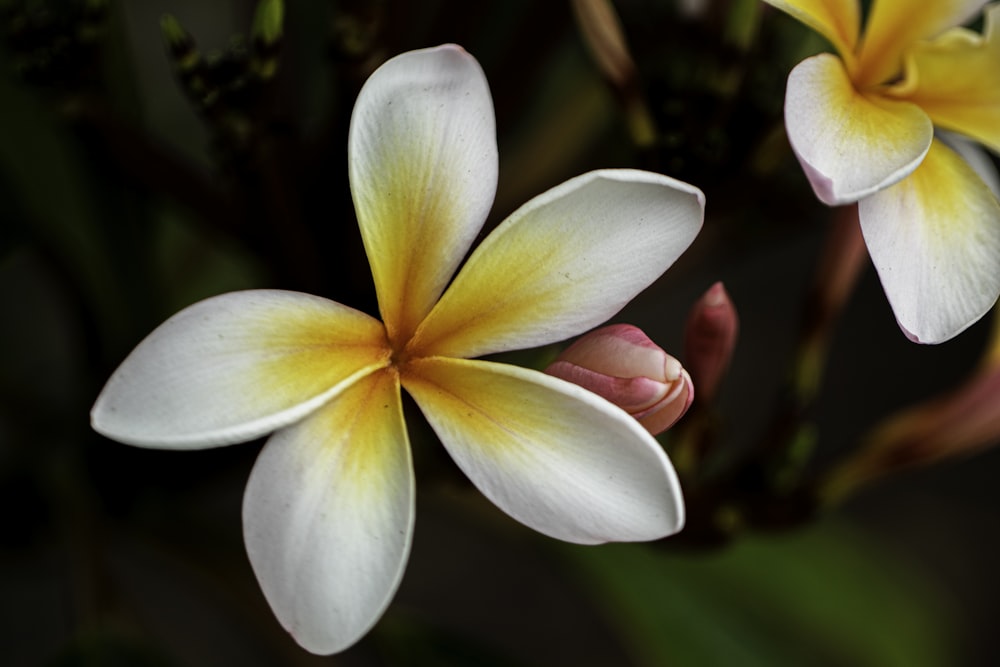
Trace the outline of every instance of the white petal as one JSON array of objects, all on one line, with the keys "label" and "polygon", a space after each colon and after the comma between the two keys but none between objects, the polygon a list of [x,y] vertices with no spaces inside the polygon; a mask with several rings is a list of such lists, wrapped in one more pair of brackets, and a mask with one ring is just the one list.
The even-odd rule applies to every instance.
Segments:
[{"label": "white petal", "polygon": [[497,186],[498,161],[493,106],[487,82],[478,62],[458,46],[446,46],[405,53],[386,62],[370,77],[360,92],[353,113],[349,138],[349,168],[351,187],[363,238],[372,269],[383,319],[393,340],[405,339],[433,306],[486,220]]},{"label": "white petal", "polygon": [[255,290],[225,294],[199,302],[173,316],[144,339],[113,374],[95,403],[91,416],[93,428],[107,437],[133,445],[169,448],[193,448],[215,446],[250,440],[297,421],[357,379],[389,363],[384,328],[376,319],[340,304],[306,294],[273,290]]},{"label": "white petal", "polygon": [[662,175],[633,170],[602,170],[578,176],[529,201],[500,225],[475,251],[416,334],[409,349],[415,354],[471,357],[498,351],[537,346],[572,337],[605,321],[661,275],[693,241],[702,226],[705,196],[697,188]]},{"label": "white petal", "polygon": [[939,141],[935,141],[921,167],[904,181],[859,203],[859,215],[865,240],[886,294],[900,325],[911,339],[924,343],[939,343],[954,337],[984,315],[995,303],[1000,292],[1000,207],[995,196],[965,161]]},{"label": "white petal", "polygon": [[925,113],[909,102],[888,99],[872,93],[860,93],[855,89],[839,59],[830,54],[821,54],[805,60],[795,67],[789,76],[786,93],[785,112],[786,127],[790,142],[818,198],[825,203],[835,205],[854,202],[903,178],[919,165],[933,138],[932,123]]},{"label": "white petal", "polygon": [[637,541],[657,539],[680,531],[684,521],[684,506],[678,479],[662,448],[637,421],[618,408],[580,387],[535,371],[504,364],[443,358],[413,360],[402,376],[404,384],[460,468],[489,499],[515,519],[544,534],[574,543],[591,544],[613,541]]},{"label": "white petal", "polygon": [[244,536],[249,557],[264,594],[278,619],[302,647],[316,654],[330,654],[346,649],[364,635],[383,613],[399,585],[409,552],[414,520],[414,487],[412,466],[400,401],[398,379],[393,371],[384,371],[365,378],[305,420],[275,434],[264,447],[248,481],[243,504]]}]

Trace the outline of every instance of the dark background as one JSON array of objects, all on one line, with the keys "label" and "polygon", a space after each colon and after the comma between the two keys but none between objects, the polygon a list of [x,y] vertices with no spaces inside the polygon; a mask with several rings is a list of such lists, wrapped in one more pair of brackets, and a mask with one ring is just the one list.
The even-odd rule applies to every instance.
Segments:
[{"label": "dark background", "polygon": [[[403,586],[382,622],[354,648],[334,658],[311,657],[287,638],[263,601],[243,551],[239,512],[242,489],[261,443],[188,453],[132,449],[90,432],[88,411],[103,382],[139,339],[179,308],[210,295],[246,287],[300,288],[375,313],[373,292],[347,189],[346,132],[354,96],[372,67],[395,53],[445,42],[458,42],[481,61],[496,105],[502,176],[489,228],[533,195],[594,167],[650,168],[699,185],[708,196],[706,229],[668,273],[615,319],[633,322],[682,360],[682,330],[690,304],[716,280],[723,280],[741,315],[740,342],[717,406],[721,421],[713,451],[724,461],[752,457],[780,406],[806,298],[831,211],[815,201],[782,135],[781,108],[785,75],[802,56],[823,46],[802,27],[751,2],[719,1],[700,19],[682,17],[671,1],[633,0],[617,4],[637,64],[641,93],[659,130],[653,147],[634,144],[618,92],[603,80],[581,38],[568,2],[290,2],[282,43],[260,50],[249,35],[254,5],[243,0],[112,2],[103,10],[55,0],[2,2],[4,39],[0,53],[0,400],[0,661],[8,665],[561,665],[986,665],[995,663],[994,619],[1000,611],[997,456],[994,450],[885,478],[838,506],[781,524],[736,529],[723,546],[676,538],[652,545],[571,546],[532,533],[491,507],[454,471],[419,416],[411,420],[419,485],[416,537]],[[856,292],[836,325],[821,393],[805,417],[817,440],[810,473],[844,457],[883,417],[962,383],[988,343],[989,317],[949,344],[916,346],[901,335],[867,258]],[[188,96],[158,26],[169,11],[194,39],[219,89],[211,104]],[[280,59],[276,79],[240,83],[254,54]],[[733,16],[752,22],[751,40],[733,42]]]}]

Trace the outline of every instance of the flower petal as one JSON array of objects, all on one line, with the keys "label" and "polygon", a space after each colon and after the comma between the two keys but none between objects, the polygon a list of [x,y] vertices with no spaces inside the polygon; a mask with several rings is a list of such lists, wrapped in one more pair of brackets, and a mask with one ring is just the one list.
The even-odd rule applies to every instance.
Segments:
[{"label": "flower petal", "polygon": [[671,383],[655,380],[645,376],[623,377],[604,374],[568,361],[556,360],[545,369],[546,373],[582,387],[608,400],[633,415],[652,407],[664,398],[672,387]]},{"label": "flower petal", "polygon": [[505,364],[438,357],[412,361],[402,376],[403,382],[460,468],[492,502],[523,524],[552,537],[581,544],[658,539],[676,532],[683,526],[684,510],[681,490],[673,468],[660,446],[636,421],[621,410],[586,390],[542,373]]},{"label": "flower petal", "polygon": [[408,556],[414,521],[414,478],[399,393],[398,375],[388,370],[365,377],[307,419],[275,434],[262,450],[249,479],[243,502],[244,537],[249,558],[264,594],[278,619],[303,648],[321,655],[344,650],[364,635],[383,613],[400,583]]},{"label": "flower petal", "polygon": [[787,13],[825,37],[836,49],[842,58],[848,61],[852,59],[860,31],[860,10],[858,0],[763,0],[767,3]]},{"label": "flower petal", "polygon": [[637,294],[659,277],[692,242],[702,225],[704,197],[699,189],[665,176],[633,170],[603,170],[576,177],[535,198],[517,210],[478,247],[418,331],[409,349],[417,356],[469,357],[500,351],[541,345],[574,336],[608,319]]},{"label": "flower petal", "polygon": [[1000,176],[992,159],[980,145],[960,135],[942,130],[937,130],[936,137],[944,144],[956,152],[976,173],[986,184],[997,198],[1000,199]]},{"label": "flower petal", "polygon": [[683,417],[693,403],[695,395],[692,380],[687,371],[682,369],[678,380],[672,383],[670,393],[664,396],[659,402],[642,412],[633,415],[645,429],[653,435],[657,435],[669,429]]},{"label": "flower petal", "polygon": [[911,103],[857,92],[838,58],[830,54],[821,54],[803,61],[792,70],[788,81],[785,106],[786,126],[790,142],[818,198],[825,203],[832,205],[854,202],[903,178],[915,169],[929,148],[933,135],[932,123],[925,113]]},{"label": "flower petal", "polygon": [[353,197],[383,316],[391,339],[405,340],[436,301],[484,223],[493,201],[497,182],[498,161],[493,106],[486,78],[476,60],[457,45],[407,52],[386,62],[370,77],[360,92],[353,113],[349,138],[349,171]]},{"label": "flower petal", "polygon": [[963,24],[977,14],[988,0],[879,0],[872,3],[872,7],[858,52],[858,71],[854,79],[860,87],[883,84],[898,76],[902,68],[904,52],[918,42],[938,35],[947,29]]},{"label": "flower petal", "polygon": [[632,325],[620,323],[605,326],[590,332],[575,341],[557,357],[557,361],[569,362],[603,374],[623,377],[644,376],[661,381],[671,381],[676,379],[681,367],[680,363],[652,341],[641,329]]},{"label": "flower petal", "polygon": [[865,240],[889,301],[900,325],[911,339],[924,343],[938,343],[952,338],[984,315],[996,301],[1000,290],[1000,203],[967,163],[939,141],[935,141],[923,164],[907,179],[859,203],[859,215]]},{"label": "flower petal", "polygon": [[984,36],[962,29],[951,30],[940,38],[917,46],[907,55],[907,72],[902,84],[889,91],[918,105],[931,117],[935,125],[967,135],[988,146],[994,151],[1000,152],[1000,4],[991,7],[986,11]]},{"label": "flower petal", "polygon": [[97,400],[91,414],[93,428],[107,437],[133,445],[169,448],[199,448],[250,440],[299,420],[360,377],[388,364],[389,353],[382,324],[370,316],[332,301],[300,293],[271,290],[254,290],[220,295],[195,304],[174,315],[144,339],[113,374]]}]

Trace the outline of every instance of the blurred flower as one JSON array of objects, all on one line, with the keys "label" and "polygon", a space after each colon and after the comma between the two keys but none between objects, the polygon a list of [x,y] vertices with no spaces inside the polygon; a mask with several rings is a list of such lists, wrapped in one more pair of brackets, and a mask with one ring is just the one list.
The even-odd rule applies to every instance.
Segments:
[{"label": "blurred flower", "polygon": [[133,445],[177,449],[203,448],[250,440],[274,431],[251,472],[243,503],[244,538],[251,563],[275,615],[304,648],[323,655],[348,648],[378,620],[399,584],[410,547],[414,515],[414,478],[399,389],[406,388],[459,466],[488,498],[514,518],[547,535],[577,543],[657,539],[680,530],[685,516],[675,471],[656,441],[624,412],[590,392],[537,371],[470,358],[490,353],[547,344],[579,333],[605,320],[664,272],[695,237],[701,226],[704,200],[700,190],[661,175],[631,170],[605,170],[579,176],[529,201],[492,232],[451,279],[486,219],[496,189],[498,161],[492,100],[480,64],[459,47],[448,45],[393,57],[370,77],[356,100],[349,135],[349,175],[362,236],[374,279],[382,321],[327,299],[294,292],[259,290],[224,294],[190,306],[149,334],[114,373],[92,409],[92,425],[104,435]]},{"label": "blurred flower", "polygon": [[857,454],[831,473],[824,487],[824,494],[828,500],[836,500],[862,484],[900,469],[933,463],[949,458],[968,455],[980,449],[1000,443],[1000,316],[995,316],[993,335],[990,347],[980,366],[963,384],[951,391],[903,410],[886,420],[873,431]]},{"label": "blurred flower", "polygon": [[705,15],[710,8],[710,0],[678,0],[678,8],[681,15],[690,19],[696,19]]},{"label": "blurred flower", "polygon": [[636,75],[636,67],[629,50],[619,18],[609,0],[572,0],[571,5],[585,42],[602,72],[610,82],[619,87],[625,87]]},{"label": "blurred flower", "polygon": [[816,0],[764,0],[816,30],[833,44],[840,57],[827,53],[808,58],[793,69],[787,83],[785,118],[789,140],[818,198],[830,205],[858,202],[860,222],[868,250],[900,326],[910,339],[927,344],[949,340],[982,317],[996,301],[1000,290],[1000,204],[987,184],[996,177],[977,173],[977,168],[993,169],[986,160],[968,157],[982,150],[970,143],[961,145],[935,129],[950,130],[1000,152],[1000,3],[986,8],[983,35],[958,26],[984,8],[982,0],[874,0],[862,33],[859,1],[823,2]]},{"label": "blurred flower", "polygon": [[678,360],[669,355],[653,342],[638,328],[628,324],[616,324],[597,329],[583,336],[561,353],[545,372],[573,383],[597,394],[625,410],[653,435],[660,433],[671,427],[687,411],[694,397],[694,391],[690,377]]},{"label": "blurred flower", "polygon": [[698,390],[699,403],[709,403],[715,398],[719,385],[729,366],[738,336],[739,322],[735,307],[721,282],[715,282],[695,304],[688,315],[685,331],[684,351],[687,367]]}]

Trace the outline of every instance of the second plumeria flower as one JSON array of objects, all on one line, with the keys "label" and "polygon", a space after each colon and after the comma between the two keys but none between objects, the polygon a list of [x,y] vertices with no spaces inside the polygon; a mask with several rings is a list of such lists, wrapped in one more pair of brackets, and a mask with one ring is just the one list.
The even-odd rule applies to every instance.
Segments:
[{"label": "second plumeria flower", "polygon": [[617,324],[600,328],[580,338],[558,356],[556,360],[546,369],[546,373],[572,382],[599,395],[625,410],[654,436],[673,426],[689,408],[694,398],[694,389],[690,376],[682,367],[681,363],[654,343],[637,327],[625,324]]},{"label": "second plumeria flower", "polygon": [[275,615],[301,646],[320,655],[341,651],[357,641],[382,615],[399,584],[408,556],[414,524],[414,475],[401,398],[405,387],[459,467],[490,500],[514,518],[548,536],[582,544],[659,539],[681,529],[685,511],[677,476],[659,444],[625,411],[579,386],[533,370],[471,358],[491,353],[545,345],[579,334],[605,321],[661,275],[695,238],[702,224],[704,199],[699,189],[657,174],[632,170],[603,170],[579,176],[529,201],[498,226],[455,273],[486,220],[497,185],[498,160],[493,105],[485,77],[477,61],[455,45],[400,54],[380,67],[363,86],[354,108],[348,142],[350,185],[377,294],[381,320],[327,299],[294,292],[258,290],[226,294],[189,306],[149,334],[111,377],[92,410],[93,427],[114,440],[145,447],[196,449],[247,441],[273,432],[252,469],[243,502],[244,539],[251,564]]},{"label": "second plumeria flower", "polygon": [[960,27],[986,6],[984,0],[873,0],[863,31],[859,0],[764,0],[802,21],[828,39],[840,57],[827,53],[808,58],[793,69],[788,80],[784,115],[790,142],[819,199],[832,206],[857,202],[865,242],[899,325],[912,340],[933,344],[953,337],[982,317],[996,301],[1000,290],[1000,204],[988,185],[997,176],[977,144],[1000,152],[1000,3],[986,8],[983,34]]}]

